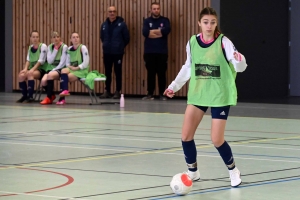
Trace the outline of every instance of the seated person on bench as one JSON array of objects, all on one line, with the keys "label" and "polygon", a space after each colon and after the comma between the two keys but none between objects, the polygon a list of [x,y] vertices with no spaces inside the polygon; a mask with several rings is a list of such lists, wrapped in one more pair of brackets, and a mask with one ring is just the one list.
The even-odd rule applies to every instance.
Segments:
[{"label": "seated person on bench", "polygon": [[[22,93],[22,97],[18,100],[15,102],[19,103],[23,103],[25,101],[26,103],[30,103],[34,101],[33,96],[35,83],[35,79],[41,79],[47,72],[48,74],[47,67],[46,59],[47,53],[47,48],[46,44],[42,43],[40,43],[39,38],[39,33],[36,31],[32,31],[30,35],[30,38],[32,45],[29,46],[28,50],[26,63],[23,70],[21,70],[18,76],[19,84],[20,89]],[[27,85],[26,80],[28,80],[28,87],[27,89]]]},{"label": "seated person on bench", "polygon": [[68,49],[67,53],[66,68],[62,69],[61,77],[61,81],[62,91],[60,94],[61,99],[57,103],[57,104],[62,105],[66,103],[65,100],[65,96],[69,96],[70,94],[68,90],[68,82],[73,82],[79,80],[80,78],[84,78],[87,76],[89,68],[89,57],[88,50],[86,46],[81,44],[80,41],[80,37],[78,33],[75,32],[71,34],[71,45]]},{"label": "seated person on bench", "polygon": [[60,76],[61,74],[62,68],[65,68],[68,48],[67,45],[62,42],[60,36],[58,32],[54,31],[51,35],[52,40],[53,44],[52,42],[48,47],[47,59],[48,65],[48,70],[51,70],[48,74],[44,75],[43,79],[42,80],[42,85],[46,92],[47,92],[47,96],[40,104],[44,105],[48,104],[52,104],[54,99],[56,98],[53,92],[54,86],[54,80],[60,80]]}]

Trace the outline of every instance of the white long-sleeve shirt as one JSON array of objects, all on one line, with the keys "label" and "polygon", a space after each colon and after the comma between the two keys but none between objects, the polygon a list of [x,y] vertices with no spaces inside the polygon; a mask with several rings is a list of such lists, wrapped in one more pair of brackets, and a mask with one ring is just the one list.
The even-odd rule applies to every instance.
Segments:
[{"label": "white long-sleeve shirt", "polygon": [[[39,62],[42,66],[45,62],[47,57],[47,45],[43,43],[42,44],[40,50],[41,51],[40,54],[39,58],[37,62]],[[30,62],[29,55],[29,51],[27,54],[27,61]],[[30,47],[30,51],[33,46],[32,44]]]},{"label": "white long-sleeve shirt", "polygon": [[[227,60],[232,63],[236,72],[242,72],[246,69],[247,65],[246,62],[245,57],[236,50],[233,44],[228,38],[224,36],[222,39],[222,43],[224,48]],[[181,89],[184,84],[190,79],[191,75],[191,67],[192,61],[190,49],[190,43],[188,42],[186,46],[186,48],[187,58],[185,63],[182,67],[180,71],[175,79],[168,87],[168,89],[173,90],[171,91],[176,92]],[[238,53],[240,58],[240,61],[235,60],[234,56],[234,52]],[[197,37],[199,36],[198,34]]]},{"label": "white long-sleeve shirt", "polygon": [[[89,63],[89,55],[87,47],[84,45],[82,45],[81,48],[81,53],[83,57],[83,62],[79,65],[77,66],[81,69],[84,69],[88,67]],[[66,65],[67,67],[71,66],[70,60],[70,56],[71,55],[67,54]],[[70,46],[68,49],[70,50],[73,46]]]},{"label": "white long-sleeve shirt", "polygon": [[[68,48],[67,45],[64,44],[62,48],[63,48],[62,50],[62,54],[60,59],[60,63],[53,69],[51,70],[53,71],[63,68],[65,65],[66,67],[67,52]],[[47,61],[50,65],[51,64],[53,63],[58,52],[58,50],[54,48],[53,47],[53,51],[51,51],[51,47],[50,45],[48,46]]]}]

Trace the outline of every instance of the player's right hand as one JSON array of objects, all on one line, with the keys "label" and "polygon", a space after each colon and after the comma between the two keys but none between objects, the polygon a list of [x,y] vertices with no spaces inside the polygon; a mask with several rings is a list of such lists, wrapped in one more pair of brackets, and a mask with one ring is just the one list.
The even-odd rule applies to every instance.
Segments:
[{"label": "player's right hand", "polygon": [[170,98],[171,98],[176,94],[172,91],[174,90],[168,89],[166,89],[164,93],[164,95]]}]

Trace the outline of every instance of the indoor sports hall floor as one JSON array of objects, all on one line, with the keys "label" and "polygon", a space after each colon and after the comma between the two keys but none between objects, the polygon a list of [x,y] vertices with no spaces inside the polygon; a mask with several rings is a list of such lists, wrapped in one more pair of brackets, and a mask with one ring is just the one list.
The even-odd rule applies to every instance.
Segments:
[{"label": "indoor sports hall floor", "polygon": [[13,102],[21,96],[15,93],[0,93],[0,199],[7,200],[81,199],[92,200],[154,199],[215,200],[231,199],[236,200],[298,200],[300,195],[300,105],[278,104],[240,103],[236,107],[232,107],[226,130],[226,139],[231,145],[237,165],[241,172],[243,183],[239,188],[231,188],[227,170],[216,150],[211,144],[209,133],[210,129],[210,115],[206,115],[196,133],[196,142],[198,149],[198,163],[201,175],[201,181],[194,183],[192,191],[187,196],[181,197],[173,195],[169,187],[169,183],[173,175],[186,170],[184,159],[181,147],[180,135],[184,112],[186,104],[185,100],[147,101],[125,98],[126,104],[124,109],[120,109],[118,104],[89,105],[89,96],[71,96],[66,99],[69,104],[62,106],[50,105],[41,107],[38,103],[30,104],[17,104]]}]

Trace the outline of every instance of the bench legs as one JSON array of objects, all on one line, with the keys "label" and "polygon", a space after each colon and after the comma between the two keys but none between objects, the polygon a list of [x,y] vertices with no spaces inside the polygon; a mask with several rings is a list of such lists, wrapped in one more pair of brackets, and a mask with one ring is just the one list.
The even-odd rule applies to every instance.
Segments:
[{"label": "bench legs", "polygon": [[[88,91],[89,92],[90,100],[91,98],[91,103],[88,105],[92,105],[99,104],[97,105],[101,104],[99,105],[104,104],[119,104],[119,102],[98,102],[98,100],[97,96],[95,92],[96,91],[92,89],[83,82],[85,81],[80,80],[80,81]],[[94,102],[95,100],[95,104]]]},{"label": "bench legs", "polygon": [[38,87],[37,85],[36,91],[34,97],[34,101],[36,102],[40,102],[41,96],[43,92],[43,89],[41,85],[41,81],[40,80]]}]

